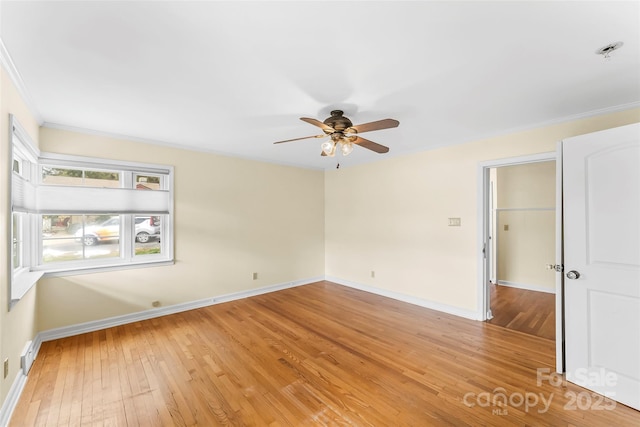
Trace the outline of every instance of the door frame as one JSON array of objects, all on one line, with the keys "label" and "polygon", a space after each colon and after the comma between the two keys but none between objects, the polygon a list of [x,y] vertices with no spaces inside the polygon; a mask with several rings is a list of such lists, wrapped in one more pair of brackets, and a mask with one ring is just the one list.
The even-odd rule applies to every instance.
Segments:
[{"label": "door frame", "polygon": [[[478,202],[477,206],[478,214],[477,232],[478,236],[478,267],[477,297],[478,317],[482,322],[492,317],[490,306],[490,289],[488,285],[490,278],[492,261],[491,256],[490,225],[491,217],[490,194],[491,190],[490,185],[489,171],[493,168],[549,161],[556,161],[556,255],[555,264],[562,267],[562,170],[561,145],[558,145],[557,151],[507,158],[484,161],[479,163],[477,168]],[[564,372],[564,327],[562,273],[558,272],[556,276],[556,371],[560,373]]]}]

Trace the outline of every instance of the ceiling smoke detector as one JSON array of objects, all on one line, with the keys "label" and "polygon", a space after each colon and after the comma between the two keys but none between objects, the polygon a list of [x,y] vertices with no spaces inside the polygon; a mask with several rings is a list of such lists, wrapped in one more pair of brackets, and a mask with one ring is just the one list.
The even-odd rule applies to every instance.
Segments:
[{"label": "ceiling smoke detector", "polygon": [[623,42],[616,42],[605,46],[599,49],[595,52],[596,54],[601,55],[606,59],[610,59],[610,56],[612,52],[618,49],[623,46]]}]

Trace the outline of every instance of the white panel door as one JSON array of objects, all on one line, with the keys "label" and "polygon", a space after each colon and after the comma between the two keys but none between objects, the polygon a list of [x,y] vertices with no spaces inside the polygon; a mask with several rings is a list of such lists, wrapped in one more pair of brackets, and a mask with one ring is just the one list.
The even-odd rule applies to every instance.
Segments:
[{"label": "white panel door", "polygon": [[566,366],[567,380],[640,410],[640,123],[563,140],[564,265]]}]

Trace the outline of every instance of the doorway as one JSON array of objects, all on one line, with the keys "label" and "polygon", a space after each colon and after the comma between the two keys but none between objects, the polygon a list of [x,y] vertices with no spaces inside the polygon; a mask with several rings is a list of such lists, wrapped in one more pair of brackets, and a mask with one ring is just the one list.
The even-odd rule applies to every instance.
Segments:
[{"label": "doorway", "polygon": [[555,339],[555,272],[551,267],[555,261],[555,204],[556,179],[555,160],[499,166],[489,169],[490,187],[490,246],[491,270],[489,288],[489,305],[492,317],[488,322],[506,328],[552,340]]},{"label": "doorway", "polygon": [[[483,162],[478,165],[478,222],[478,240],[479,244],[478,259],[478,303],[480,320],[489,320],[494,317],[491,308],[492,279],[497,284],[499,276],[498,268],[499,264],[493,269],[492,255],[494,255],[492,248],[493,241],[497,241],[497,236],[492,239],[492,233],[497,235],[498,219],[494,213],[491,205],[496,202],[492,196],[491,175],[491,170],[497,168],[546,162],[554,162],[556,171],[553,186],[547,189],[553,196],[555,200],[554,206],[561,206],[561,191],[557,189],[561,180],[561,168],[557,161],[557,152],[549,152],[534,155],[494,160]],[[555,282],[555,294],[551,294],[554,301],[554,313],[556,353],[556,372],[564,372],[563,347],[564,338],[562,324],[562,283],[556,279],[558,275],[553,270],[547,271]],[[554,257],[545,254],[542,269],[547,268],[546,263],[552,269],[561,264],[562,251],[558,247],[558,241],[555,240],[555,252]],[[521,216],[516,222],[508,223],[507,232],[513,231],[512,224],[518,224],[522,222],[526,212],[515,209],[508,211],[512,219],[516,216]],[[561,230],[561,217],[558,213],[560,209],[544,213],[547,224],[549,216],[555,219],[555,230]],[[525,284],[518,281],[506,279],[512,285]],[[505,223],[501,223],[503,232]],[[517,290],[517,286],[510,286]],[[539,212],[545,212],[543,208]],[[523,194],[517,196],[522,198]]]}]

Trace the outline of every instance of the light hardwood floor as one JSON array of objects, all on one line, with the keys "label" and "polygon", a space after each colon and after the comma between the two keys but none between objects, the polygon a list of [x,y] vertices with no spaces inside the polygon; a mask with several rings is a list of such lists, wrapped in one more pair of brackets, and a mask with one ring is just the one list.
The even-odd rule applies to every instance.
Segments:
[{"label": "light hardwood floor", "polygon": [[[622,405],[600,401],[582,388],[568,384],[555,387],[544,381],[537,385],[537,368],[553,370],[554,342],[481,322],[464,319],[326,282],[317,283],[59,340],[43,343],[10,425],[213,426],[299,426],[322,425],[381,426],[497,425],[574,426],[640,426],[640,413]],[[595,407],[591,409],[572,408],[570,394],[588,393]],[[533,394],[551,402],[548,408],[540,400],[534,405]],[[508,398],[506,407],[496,398],[501,393]],[[527,408],[521,398],[529,400]]]},{"label": "light hardwood floor", "polygon": [[491,298],[491,306],[493,317],[489,323],[525,333],[553,340],[555,339],[555,294],[533,291],[506,286],[490,284]]}]

